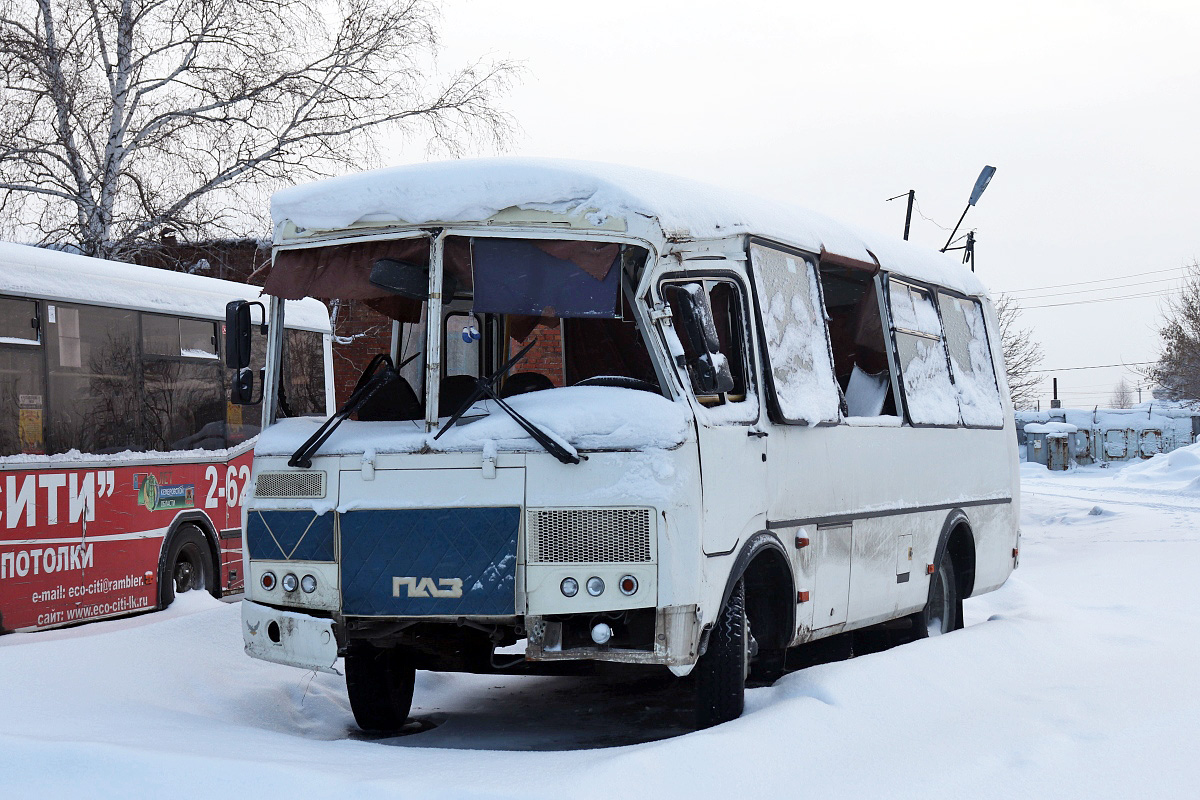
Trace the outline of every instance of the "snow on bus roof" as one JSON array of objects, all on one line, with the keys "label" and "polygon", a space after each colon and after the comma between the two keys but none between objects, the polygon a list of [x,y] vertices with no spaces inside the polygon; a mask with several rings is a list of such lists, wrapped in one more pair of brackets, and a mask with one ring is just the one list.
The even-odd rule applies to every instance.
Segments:
[{"label": "snow on bus roof", "polygon": [[276,231],[287,220],[300,229],[341,230],[361,221],[418,224],[482,221],[507,208],[569,214],[583,212],[598,226],[611,216],[626,220],[642,216],[656,221],[667,239],[702,239],[754,233],[813,252],[825,251],[870,263],[874,253],[884,269],[971,294],[985,294],[985,289],[969,270],[952,257],[901,240],[863,232],[806,209],[652,171],[594,162],[522,158],[492,158],[448,161],[387,168],[324,180],[277,191],[270,202]]},{"label": "snow on bus roof", "polygon": [[[223,319],[227,302],[238,298],[260,300],[261,288],[251,285],[166,270],[106,260],[14,243],[0,242],[0,293],[64,302],[77,302],[168,313]],[[285,318],[288,326],[323,332],[331,331],[326,306],[316,300],[287,301]]]}]

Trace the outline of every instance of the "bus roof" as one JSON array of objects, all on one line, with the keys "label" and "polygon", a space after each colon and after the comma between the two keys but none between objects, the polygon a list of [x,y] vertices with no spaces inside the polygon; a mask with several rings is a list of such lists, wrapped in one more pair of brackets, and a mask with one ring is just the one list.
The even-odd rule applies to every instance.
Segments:
[{"label": "bus roof", "polygon": [[482,222],[509,208],[584,217],[594,225],[610,230],[615,218],[627,232],[647,225],[665,241],[723,238],[751,233],[816,253],[827,252],[866,263],[878,261],[883,269],[974,295],[986,294],[983,285],[955,258],[894,238],[861,231],[805,209],[656,172],[602,163],[544,159],[493,158],[450,161],[393,167],[319,181],[278,191],[270,204],[278,242],[286,222],[300,229],[328,231],[386,226]]},{"label": "bus roof", "polygon": [[[0,294],[32,297],[63,302],[76,302],[224,320],[226,304],[232,299],[260,300],[261,288],[251,285],[166,270],[106,260],[19,244],[0,242]],[[313,299],[286,302],[286,326],[326,333],[330,332],[328,311],[322,303]]]}]

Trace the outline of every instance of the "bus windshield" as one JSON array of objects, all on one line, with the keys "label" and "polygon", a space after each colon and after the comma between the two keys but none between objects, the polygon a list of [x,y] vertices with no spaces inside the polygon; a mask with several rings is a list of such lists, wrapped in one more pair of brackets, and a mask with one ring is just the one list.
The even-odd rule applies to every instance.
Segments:
[{"label": "bus windshield", "polygon": [[[446,445],[458,438],[447,431],[498,412],[515,426],[515,438],[530,438],[562,460],[576,461],[573,448],[563,447],[555,432],[513,406],[510,398],[539,391],[590,386],[663,394],[644,330],[631,301],[646,262],[646,250],[613,241],[532,239],[492,236],[447,236],[442,247],[440,294],[430,302],[431,239],[424,237],[279,251],[264,291],[284,299],[311,296],[362,300],[394,321],[392,361],[397,367],[397,378],[358,400],[357,407],[343,407],[343,419],[361,422],[425,421],[422,431]],[[571,403],[589,402],[594,395],[571,395]],[[427,320],[434,313],[440,322],[432,331]],[[411,434],[420,426],[413,424],[397,432]]]}]

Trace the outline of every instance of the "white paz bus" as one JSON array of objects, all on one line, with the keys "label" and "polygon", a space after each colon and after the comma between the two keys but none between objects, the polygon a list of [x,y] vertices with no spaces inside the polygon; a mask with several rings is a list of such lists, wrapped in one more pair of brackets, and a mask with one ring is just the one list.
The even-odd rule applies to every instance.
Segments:
[{"label": "white paz bus", "polygon": [[[419,165],[329,180],[280,192],[273,200],[276,252],[268,284],[270,330],[282,331],[285,298],[361,298],[394,319],[391,353],[379,353],[346,406],[328,420],[267,418],[255,448],[253,496],[246,503],[244,638],[251,656],[328,672],[343,655],[352,710],[365,730],[397,730],[411,709],[415,670],[529,672],[589,660],[665,667],[696,682],[698,726],[738,717],[748,675],[773,680],[788,648],[883,622],[919,637],[960,628],[962,599],[1000,587],[1018,561],[1017,456],[996,320],[981,284],[954,260],[898,241],[866,237],[819,215],[652,173],[594,164],[502,159]],[[282,343],[277,336],[268,341],[267,397]],[[245,335],[233,315],[230,335]]]}]

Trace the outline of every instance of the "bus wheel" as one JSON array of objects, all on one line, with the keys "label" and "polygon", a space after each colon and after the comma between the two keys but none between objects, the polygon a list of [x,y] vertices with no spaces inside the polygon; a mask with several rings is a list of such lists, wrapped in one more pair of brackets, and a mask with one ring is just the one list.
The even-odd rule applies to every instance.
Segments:
[{"label": "bus wheel", "polygon": [[165,559],[163,573],[160,577],[160,607],[165,608],[172,603],[176,595],[187,591],[207,589],[215,585],[214,572],[207,542],[202,532],[193,525],[184,525],[179,528],[173,537]]},{"label": "bus wheel", "polygon": [[745,684],[750,660],[748,627],[745,609],[745,592],[744,581],[739,580],[719,616],[710,634],[706,652],[700,659],[696,668],[696,725],[699,730],[738,718],[744,709]]},{"label": "bus wheel", "polygon": [[945,634],[962,627],[961,622],[961,601],[958,597],[955,573],[951,558],[944,554],[932,575],[931,574],[927,603],[924,609],[913,616],[913,624],[912,633],[915,638],[924,638]]},{"label": "bus wheel", "polygon": [[415,681],[415,668],[410,657],[402,648],[379,648],[363,642],[350,645],[345,657],[345,664],[348,696],[356,724],[365,731],[378,732],[396,731],[404,726],[411,708]]}]

